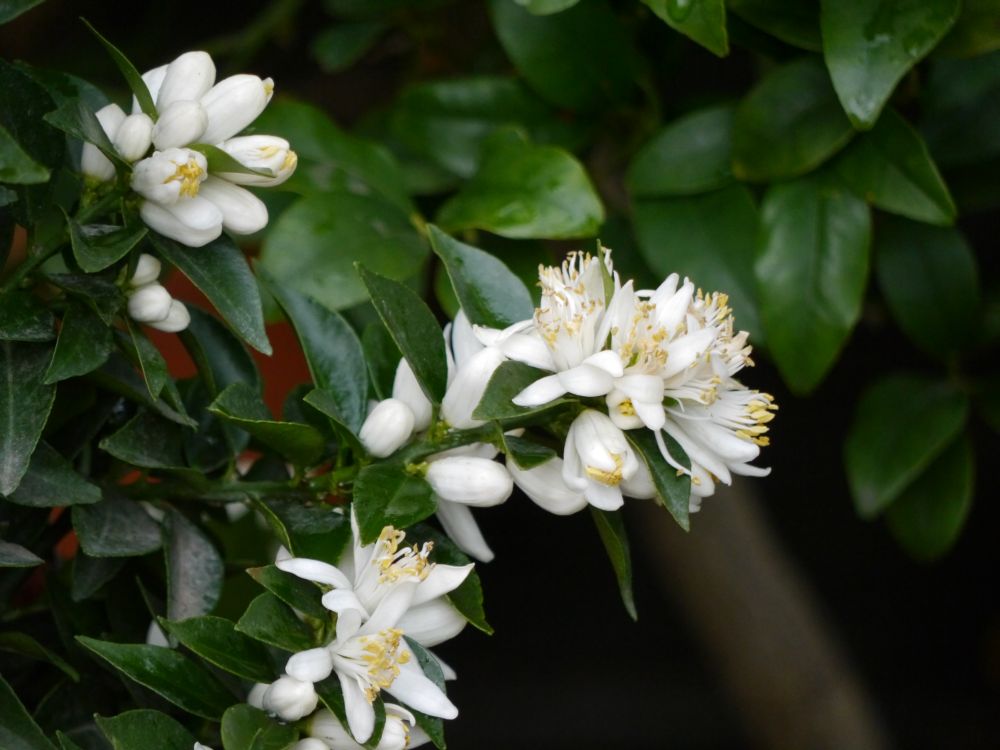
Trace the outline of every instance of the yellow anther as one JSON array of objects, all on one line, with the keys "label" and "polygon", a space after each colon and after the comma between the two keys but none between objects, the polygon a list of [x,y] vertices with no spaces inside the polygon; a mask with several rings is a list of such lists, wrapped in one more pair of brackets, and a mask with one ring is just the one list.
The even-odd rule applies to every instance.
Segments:
[{"label": "yellow anther", "polygon": [[619,404],[618,409],[621,414],[625,416],[636,416],[636,411],[632,402],[631,399],[626,399]]},{"label": "yellow anther", "polygon": [[585,472],[590,478],[607,486],[616,486],[620,484],[623,479],[622,469],[623,463],[622,457],[618,454],[611,454],[616,468],[611,472],[590,466],[585,467]]},{"label": "yellow anther", "polygon": [[164,184],[175,181],[180,181],[180,194],[189,197],[193,197],[197,196],[202,179],[205,172],[199,165],[195,159],[191,158],[184,164],[178,165],[174,174],[167,178],[164,182]]}]

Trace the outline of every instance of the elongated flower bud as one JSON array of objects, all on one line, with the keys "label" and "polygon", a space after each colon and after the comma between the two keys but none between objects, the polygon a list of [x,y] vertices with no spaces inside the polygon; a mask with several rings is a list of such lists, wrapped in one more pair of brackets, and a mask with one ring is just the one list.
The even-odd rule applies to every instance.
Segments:
[{"label": "elongated flower bud", "polygon": [[446,500],[477,507],[493,506],[504,502],[513,492],[513,480],[504,466],[492,460],[468,456],[449,456],[431,462],[427,470],[426,479],[436,494]]},{"label": "elongated flower bud", "polygon": [[[113,179],[115,175],[115,168],[111,161],[93,144],[85,143],[81,153],[81,170],[83,174],[101,181],[107,181]],[[110,104],[98,110],[95,114],[103,129],[108,136],[109,140],[113,140],[126,116],[123,110],[116,104]]]},{"label": "elongated flower bud", "polygon": [[200,100],[208,116],[208,126],[202,137],[204,142],[211,144],[217,144],[236,135],[260,115],[273,94],[273,82],[270,78],[263,80],[254,75],[240,74],[222,80],[210,89]]},{"label": "elongated flower bud", "polygon": [[424,431],[430,424],[432,417],[432,405],[420,386],[407,360],[404,358],[399,361],[396,371],[393,386],[392,397],[406,404],[414,414],[414,431]]},{"label": "elongated flower bud", "polygon": [[201,247],[218,238],[222,231],[222,214],[214,204],[202,198],[195,198],[178,203],[173,206],[164,206],[152,201],[145,201],[140,208],[140,216],[147,225],[157,232],[190,247]]},{"label": "elongated flower bud", "polygon": [[133,162],[142,158],[148,151],[152,142],[152,135],[153,123],[150,117],[142,113],[127,116],[120,125],[113,141],[116,150],[125,161]]},{"label": "elongated flower bud", "polygon": [[297,721],[310,714],[316,709],[318,702],[318,697],[311,682],[304,682],[288,676],[283,676],[273,683],[264,694],[263,701],[264,710],[277,716],[286,721]]},{"label": "elongated flower bud", "polygon": [[157,280],[161,271],[161,263],[156,257],[146,253],[142,253],[139,258],[135,271],[129,282],[132,287],[139,287],[151,283]]},{"label": "elongated flower bud", "polygon": [[172,148],[161,151],[156,151],[149,157],[138,162],[133,169],[131,184],[133,190],[144,197],[164,205],[171,205],[178,202],[181,198],[192,198],[198,195],[201,185],[208,177],[206,157],[200,153],[189,149]]},{"label": "elongated flower bud", "polygon": [[508,459],[507,467],[516,485],[534,502],[545,510],[558,515],[569,515],[586,507],[587,501],[582,492],[569,487],[563,478],[563,459],[556,457],[540,465],[527,470],[519,468],[513,461]]},{"label": "elongated flower bud", "polygon": [[161,113],[179,100],[196,101],[212,88],[215,80],[216,69],[211,57],[204,51],[190,51],[179,56],[166,67],[163,79],[155,98],[157,109]]},{"label": "elongated flower bud", "polygon": [[169,315],[172,299],[168,291],[161,285],[157,283],[150,283],[136,290],[128,300],[128,312],[131,318],[139,322],[148,323],[164,320]]},{"label": "elongated flower bud", "polygon": [[473,355],[459,368],[444,397],[441,408],[442,417],[454,428],[466,429],[486,424],[481,420],[474,419],[472,415],[481,400],[491,376],[505,359],[504,355],[496,347],[485,348]]},{"label": "elongated flower bud", "polygon": [[208,118],[203,108],[198,102],[189,100],[177,100],[162,110],[152,132],[152,138],[154,146],[158,150],[180,147],[199,141],[207,126]]},{"label": "elongated flower bud", "polygon": [[306,738],[300,740],[291,746],[291,750],[330,750],[330,746],[320,739],[312,738]]},{"label": "elongated flower bud", "polygon": [[265,227],[268,221],[268,213],[265,204],[246,189],[216,177],[209,176],[200,186],[199,195],[215,204],[223,215],[223,227],[236,234],[246,235],[259,231]]},{"label": "elongated flower bud", "polygon": [[[414,730],[415,718],[412,713],[395,704],[385,703],[386,719],[382,736],[375,750],[404,750],[408,748],[415,748],[429,740],[421,730]],[[322,708],[312,717],[307,730],[312,737],[321,739],[330,750],[361,750],[362,746],[355,742],[352,736],[331,711]]]},{"label": "elongated flower bud", "polygon": [[320,647],[300,652],[290,657],[286,665],[286,673],[293,678],[306,682],[315,683],[321,681],[331,674],[333,667],[332,657],[328,648]]},{"label": "elongated flower bud", "polygon": [[[158,95],[158,93],[164,79],[168,66],[166,64],[145,72],[141,77],[146,86],[155,105]],[[131,112],[134,114],[142,111],[137,98],[133,95]]]},{"label": "elongated flower bud", "polygon": [[413,431],[414,419],[413,412],[401,401],[391,398],[380,402],[367,417],[359,433],[359,439],[372,456],[382,458],[391,455],[408,440]]},{"label": "elongated flower bud", "polygon": [[163,320],[157,321],[150,321],[149,325],[154,328],[161,331],[171,333],[176,333],[186,329],[190,323],[191,318],[189,312],[185,306],[179,300],[171,300],[170,308],[167,315]]},{"label": "elongated flower bud", "polygon": [[221,177],[235,184],[265,187],[279,185],[292,175],[297,165],[297,156],[286,140],[275,136],[263,135],[232,137],[219,146],[247,168],[268,172],[271,176],[240,173],[219,173]]},{"label": "elongated flower bud", "polygon": [[264,706],[263,702],[264,696],[270,686],[270,683],[255,683],[254,685],[248,693],[246,700],[247,703],[255,708],[263,710]]}]

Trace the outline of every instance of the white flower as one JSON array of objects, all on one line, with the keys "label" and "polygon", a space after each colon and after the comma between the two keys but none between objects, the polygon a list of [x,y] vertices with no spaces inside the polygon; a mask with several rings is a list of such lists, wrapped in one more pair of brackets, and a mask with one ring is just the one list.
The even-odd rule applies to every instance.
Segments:
[{"label": "white flower", "polygon": [[208,117],[208,125],[201,139],[206,143],[217,144],[234,136],[250,124],[261,114],[273,95],[274,82],[269,78],[263,80],[256,75],[238,74],[225,79],[216,84],[201,97],[200,102]]},{"label": "white flower", "polygon": [[167,290],[160,284],[153,282],[136,289],[129,298],[127,307],[130,317],[139,322],[148,323],[164,320],[169,315],[172,300],[171,296]]},{"label": "white flower", "polygon": [[220,177],[210,176],[200,185],[199,195],[216,206],[221,211],[223,228],[240,235],[248,235],[259,231],[265,227],[268,221],[268,212],[264,203],[251,192]]},{"label": "white flower", "polygon": [[166,635],[155,619],[151,621],[147,630],[146,641],[148,645],[163,647],[169,647],[170,645]]},{"label": "white flower", "polygon": [[[385,703],[386,720],[381,738],[375,750],[401,750],[418,747],[431,741],[429,737],[420,728],[415,726],[415,719],[411,712],[396,704]],[[357,743],[332,712],[322,708],[311,719],[307,730],[312,737],[321,739],[330,750],[362,750],[362,746]]]},{"label": "white flower", "polygon": [[156,281],[160,275],[161,269],[161,263],[156,257],[146,253],[141,253],[134,272],[132,276],[129,280],[129,284],[133,287],[140,287]]},{"label": "white flower", "polygon": [[391,398],[379,402],[369,414],[359,432],[359,438],[370,454],[381,459],[392,454],[408,441],[413,432],[414,422],[414,414],[404,402]]},{"label": "white flower", "polygon": [[149,149],[152,141],[153,122],[150,117],[143,113],[129,115],[125,118],[117,129],[113,141],[116,150],[123,159],[130,162],[136,161],[144,156]]},{"label": "white flower", "polygon": [[260,709],[263,709],[263,699],[270,685],[269,683],[255,683],[247,695],[246,702],[253,707]]},{"label": "white flower", "polygon": [[207,127],[208,119],[203,107],[197,101],[183,100],[174,102],[161,111],[152,131],[152,142],[157,150],[164,150],[198,142]]},{"label": "white flower", "polygon": [[201,51],[191,51],[182,54],[166,66],[156,92],[151,91],[158,112],[162,112],[178,101],[197,101],[208,92],[214,83],[216,72],[214,62],[208,53]]},{"label": "white flower", "polygon": [[[115,169],[113,164],[94,144],[84,143],[81,155],[81,170],[83,174],[103,182],[113,179],[115,175]],[[123,110],[116,104],[111,103],[94,113],[109,139],[112,142],[126,116]]]},{"label": "white flower", "polygon": [[463,455],[450,455],[429,462],[426,474],[426,479],[437,496],[442,500],[459,503],[475,507],[487,507],[502,503],[508,499],[513,490],[513,481],[505,466],[490,459]]},{"label": "white flower", "polygon": [[419,432],[427,429],[430,425],[432,418],[433,406],[422,390],[407,360],[402,357],[397,367],[393,383],[392,398],[405,404],[410,410],[413,415],[413,430]]},{"label": "white flower", "polygon": [[298,741],[294,744],[290,746],[292,750],[330,750],[330,747],[327,743],[320,739],[312,738],[306,738]]},{"label": "white flower", "polygon": [[263,175],[240,173],[220,173],[219,176],[235,184],[267,187],[279,185],[291,176],[297,166],[297,156],[286,140],[275,136],[263,135],[233,137],[220,144],[220,148],[248,168],[267,173]]},{"label": "white flower", "polygon": [[221,234],[222,222],[222,213],[215,205],[203,198],[194,197],[171,206],[165,206],[152,201],[144,201],[140,208],[140,216],[147,225],[159,233],[190,247],[201,247],[218,238]]},{"label": "white flower", "polygon": [[528,469],[520,469],[513,460],[508,459],[507,467],[516,485],[533,501],[545,510],[558,515],[569,515],[586,507],[588,503],[582,491],[571,489],[563,478],[563,458],[555,457],[538,466]]},{"label": "white flower", "polygon": [[639,463],[623,432],[615,426],[607,415],[595,410],[588,409],[580,413],[571,425],[567,435],[564,454],[563,478],[568,488],[581,492],[589,503],[603,510],[615,510],[623,505],[621,484],[635,475],[639,468]]},{"label": "white flower", "polygon": [[134,168],[131,180],[131,188],[140,195],[165,207],[174,205],[182,198],[193,198],[198,195],[201,185],[208,177],[207,161],[204,155],[194,150],[183,148],[171,148],[164,151],[156,151],[152,156],[137,163]]},{"label": "white flower", "polygon": [[269,686],[263,696],[262,703],[264,710],[277,716],[286,721],[296,721],[312,713],[318,705],[318,698],[312,682],[306,682],[284,675]]},{"label": "white flower", "polygon": [[[469,357],[461,366],[457,366],[454,377],[449,384],[441,406],[441,415],[450,426],[457,429],[467,429],[480,426],[486,422],[472,418],[472,413],[479,403],[493,374],[506,357],[499,349],[493,347],[482,348]],[[460,360],[456,355],[456,363]]]},{"label": "white flower", "polygon": [[172,298],[167,290],[157,281],[161,268],[160,262],[153,256],[146,254],[141,254],[134,273],[128,284],[133,287],[127,306],[128,314],[135,320],[146,324],[161,331],[175,333],[187,328],[191,319],[189,311],[181,302]]}]

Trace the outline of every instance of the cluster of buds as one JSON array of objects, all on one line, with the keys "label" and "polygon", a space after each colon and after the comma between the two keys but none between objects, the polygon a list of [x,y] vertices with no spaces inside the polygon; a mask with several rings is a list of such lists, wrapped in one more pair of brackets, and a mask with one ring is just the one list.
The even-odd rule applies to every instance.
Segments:
[{"label": "cluster of buds", "polygon": [[151,255],[143,253],[140,256],[134,272],[128,283],[130,288],[127,308],[129,316],[138,322],[146,324],[160,331],[175,333],[186,329],[190,323],[190,314],[184,304],[172,298],[169,292],[158,281],[161,270],[160,260]]}]

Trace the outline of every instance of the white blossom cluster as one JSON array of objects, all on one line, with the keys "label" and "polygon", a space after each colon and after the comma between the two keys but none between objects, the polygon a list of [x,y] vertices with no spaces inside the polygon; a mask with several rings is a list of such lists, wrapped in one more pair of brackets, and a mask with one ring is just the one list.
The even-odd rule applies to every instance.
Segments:
[{"label": "white blossom cluster", "polygon": [[186,329],[192,319],[185,305],[172,297],[165,287],[160,284],[158,280],[161,270],[161,262],[153,256],[143,252],[139,258],[136,268],[128,283],[130,288],[127,308],[130,318],[165,332],[175,333]]},{"label": "white blossom cluster", "polygon": [[[233,75],[216,83],[215,65],[207,52],[193,51],[182,54],[172,62],[144,73],[142,77],[155,103],[156,119],[142,112],[136,99],[128,116],[117,104],[108,104],[95,114],[119,156],[132,165],[130,187],[141,197],[140,214],[145,223],[159,233],[190,247],[201,247],[219,237],[223,229],[242,235],[251,234],[266,227],[269,215],[264,203],[243,186],[267,187],[283,183],[294,171],[298,159],[286,140],[270,135],[236,136],[262,113],[273,94],[273,80],[245,74]],[[89,177],[101,182],[115,178],[115,166],[95,145],[85,144],[81,158],[81,170]],[[211,174],[205,154],[193,147],[199,144],[216,147],[252,173],[219,171]]]}]

